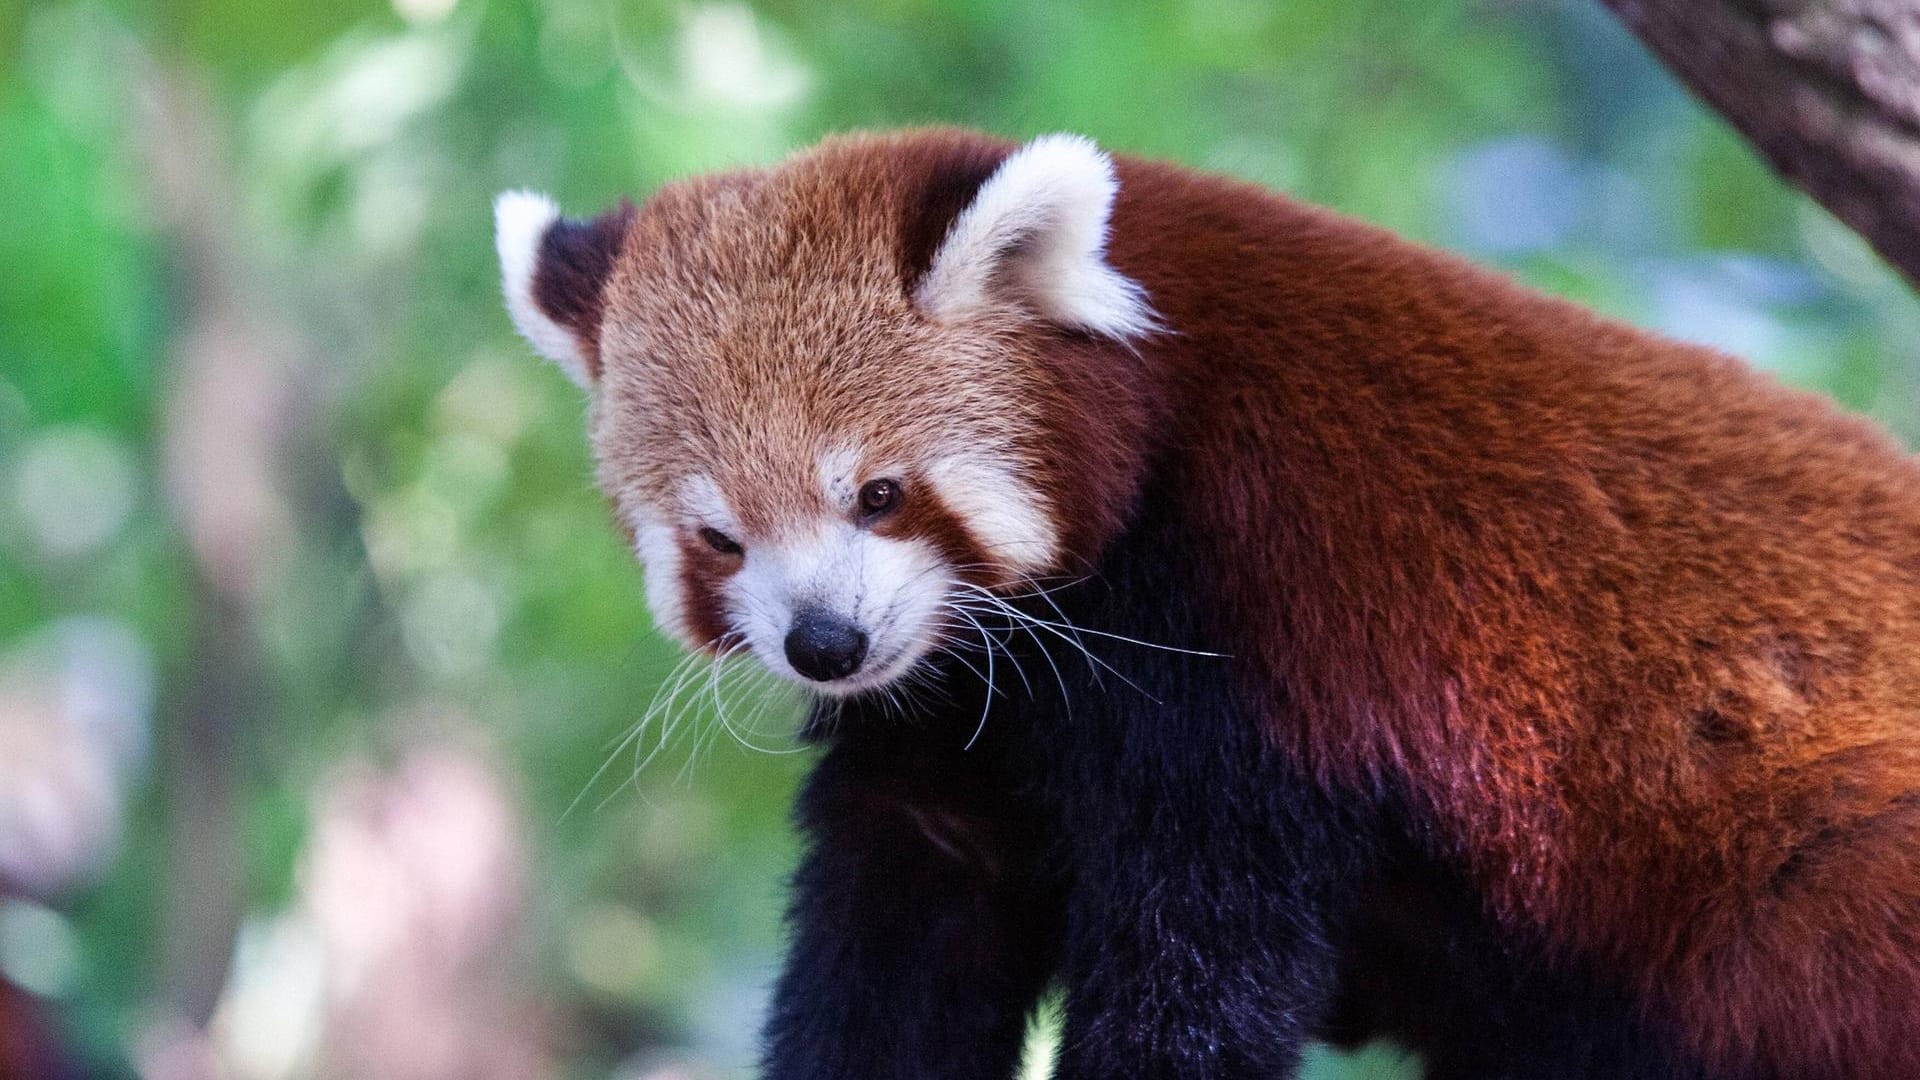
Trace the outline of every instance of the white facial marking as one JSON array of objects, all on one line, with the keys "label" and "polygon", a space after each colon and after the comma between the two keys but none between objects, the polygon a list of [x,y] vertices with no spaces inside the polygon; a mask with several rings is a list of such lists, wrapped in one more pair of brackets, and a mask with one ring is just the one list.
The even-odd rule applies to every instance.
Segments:
[{"label": "white facial marking", "polygon": [[983,185],[968,208],[955,220],[914,295],[921,310],[938,321],[957,320],[995,307],[994,290],[1011,286],[1014,301],[1024,303],[1055,322],[1124,340],[1143,335],[1159,325],[1142,288],[1109,265],[1105,256],[1109,219],[1118,184],[1110,158],[1085,136],[1057,134],[1036,138],[1010,155]]},{"label": "white facial marking", "polygon": [[[753,651],[768,668],[824,693],[847,694],[887,683],[921,658],[936,636],[935,623],[945,600],[940,558],[924,543],[882,537],[842,520],[826,519],[812,531],[787,542],[750,547],[742,567],[726,587],[728,605]],[[798,609],[817,605],[851,622],[868,636],[867,656],[856,673],[831,683],[813,682],[796,673],[786,658],[784,643]]]},{"label": "white facial marking", "polygon": [[683,479],[679,487],[681,506],[689,521],[697,527],[711,527],[736,540],[741,539],[741,526],[722,490],[713,478],[704,474],[696,474]]},{"label": "white facial marking", "polygon": [[1003,462],[983,455],[952,455],[931,461],[926,471],[941,499],[962,521],[992,560],[1020,572],[1035,572],[1052,564],[1060,541],[1044,497]]},{"label": "white facial marking", "polygon": [[[845,695],[885,685],[906,672],[943,638],[954,575],[960,573],[927,541],[886,537],[855,524],[848,514],[858,496],[860,454],[846,447],[823,452],[817,462],[818,481],[831,509],[812,524],[771,538],[743,536],[736,512],[713,477],[698,473],[680,480],[669,512],[646,506],[632,514],[637,549],[646,565],[648,600],[660,627],[693,647],[711,644],[688,639],[680,545],[688,529],[711,527],[741,541],[745,549],[739,568],[720,587],[727,623],[766,667],[822,694]],[[994,561],[1017,574],[1050,566],[1060,543],[1045,499],[1008,462],[986,453],[962,453],[934,459],[920,471],[929,487],[961,520]],[[785,642],[799,612],[817,607],[851,623],[867,636],[867,652],[859,668],[845,678],[819,683],[800,674],[787,659]]]},{"label": "white facial marking", "polygon": [[655,622],[662,631],[690,645],[700,644],[690,640],[685,618],[685,601],[681,579],[681,551],[676,527],[651,507],[643,507],[630,515],[629,519],[634,531],[636,551],[642,561],[647,600]]},{"label": "white facial marking", "polygon": [[[744,539],[745,553],[738,570],[720,588],[726,621],[765,666],[818,692],[842,696],[885,684],[902,675],[938,641],[948,585],[941,556],[927,543],[878,536],[834,512],[814,525],[776,540]],[[681,544],[689,528],[711,527],[739,538],[739,520],[715,480],[698,473],[681,480],[671,510],[643,504],[629,513],[637,553],[644,564],[647,598],[657,626],[691,648],[714,644],[693,640],[687,619]],[[858,671],[830,683],[815,682],[796,672],[785,656],[785,641],[799,610],[816,606],[852,622],[868,637],[867,653]],[[852,477],[850,456],[822,462],[822,476]]]},{"label": "white facial marking", "polygon": [[851,508],[858,490],[860,478],[857,472],[861,456],[858,450],[848,447],[841,447],[821,453],[817,462],[818,480],[828,505],[840,509]]},{"label": "white facial marking", "polygon": [[536,351],[562,368],[576,383],[584,387],[592,385],[586,362],[574,332],[547,316],[534,298],[533,289],[542,241],[561,213],[551,198],[531,191],[506,191],[495,200],[496,246],[502,274],[502,288],[506,306],[515,327]]}]

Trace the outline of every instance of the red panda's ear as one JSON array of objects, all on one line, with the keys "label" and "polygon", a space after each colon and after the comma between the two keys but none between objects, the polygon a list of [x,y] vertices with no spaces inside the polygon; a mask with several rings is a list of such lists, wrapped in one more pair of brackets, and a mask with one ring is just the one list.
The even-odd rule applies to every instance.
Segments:
[{"label": "red panda's ear", "polygon": [[589,388],[600,374],[599,333],[606,288],[635,208],[623,199],[618,207],[590,220],[562,219],[555,203],[543,194],[509,190],[495,200],[496,242],[506,306],[515,326],[537,352],[558,364],[576,383]]},{"label": "red panda's ear", "polygon": [[1119,185],[1110,158],[1087,138],[1063,134],[1042,136],[1016,150],[982,183],[970,204],[955,218],[913,293],[920,310],[937,321],[959,321],[988,310],[1023,309],[1061,325],[1125,340],[1152,330],[1158,325],[1143,289],[1106,262],[1109,217]]}]

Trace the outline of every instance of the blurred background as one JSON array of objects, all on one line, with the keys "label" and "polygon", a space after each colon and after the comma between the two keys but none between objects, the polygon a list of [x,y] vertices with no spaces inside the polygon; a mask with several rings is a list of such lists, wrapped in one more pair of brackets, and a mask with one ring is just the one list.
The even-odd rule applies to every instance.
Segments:
[{"label": "blurred background", "polygon": [[[590,485],[576,389],[514,339],[498,300],[488,200],[505,186],[544,187],[579,214],[694,171],[769,161],[832,130],[946,120],[1021,135],[1059,129],[1263,182],[1477,258],[1630,321],[1726,348],[1920,436],[1920,305],[1849,233],[1778,183],[1590,0],[1144,0],[1140,2],[437,0],[80,0],[0,3],[0,1074],[198,1080],[742,1077],[777,951],[782,882],[795,852],[784,808],[808,755],[791,752],[796,703],[679,662],[647,626],[638,572]],[[1384,1052],[1316,1065],[1316,1076],[1406,1075]],[[1045,1026],[1030,1074],[1044,1076]]]}]

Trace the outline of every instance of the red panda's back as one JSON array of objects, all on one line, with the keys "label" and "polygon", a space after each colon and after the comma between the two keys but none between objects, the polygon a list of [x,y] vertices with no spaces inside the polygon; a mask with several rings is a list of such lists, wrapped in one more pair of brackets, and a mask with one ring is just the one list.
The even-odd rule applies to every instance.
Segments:
[{"label": "red panda's back", "polygon": [[1170,373],[1186,502],[1231,585],[1217,598],[1257,677],[1287,688],[1276,734],[1332,777],[1370,775],[1405,784],[1502,916],[1567,950],[1602,958],[1653,995],[1719,1021],[1692,1034],[1709,1059],[1736,1064],[1758,1049],[1808,1066],[1901,1038],[1891,1027],[1920,997],[1920,802],[1920,466],[1874,426],[1720,355],[1607,321],[1386,233],[1240,185],[1150,163],[1124,162],[1112,247],[1115,264],[1142,282],[1172,332],[1149,347]]}]

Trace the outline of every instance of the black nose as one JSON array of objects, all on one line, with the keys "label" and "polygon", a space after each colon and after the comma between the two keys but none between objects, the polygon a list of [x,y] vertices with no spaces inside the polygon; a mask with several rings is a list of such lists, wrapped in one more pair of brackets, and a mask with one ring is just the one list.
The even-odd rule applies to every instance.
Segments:
[{"label": "black nose", "polygon": [[867,651],[867,637],[859,628],[849,621],[824,610],[811,608],[798,611],[784,644],[785,653],[791,665],[803,676],[818,681],[828,681],[849,675],[858,669]]}]

